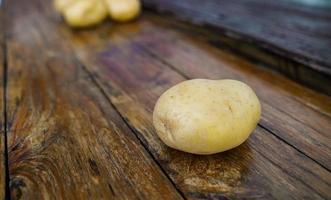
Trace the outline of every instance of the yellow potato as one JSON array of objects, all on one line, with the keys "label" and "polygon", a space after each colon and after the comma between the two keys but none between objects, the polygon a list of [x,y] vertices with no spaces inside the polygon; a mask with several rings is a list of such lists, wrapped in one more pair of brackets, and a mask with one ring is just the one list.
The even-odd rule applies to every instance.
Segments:
[{"label": "yellow potato", "polygon": [[137,17],[140,13],[141,7],[140,0],[106,0],[106,2],[108,5],[109,13],[111,17],[114,21],[124,22],[129,21]]},{"label": "yellow potato", "polygon": [[73,3],[72,3],[63,10],[63,15],[67,23],[72,26],[77,27],[83,27],[95,25],[99,23],[105,19],[108,15],[108,11],[106,6],[103,0],[77,0]]},{"label": "yellow potato", "polygon": [[62,13],[63,12],[72,4],[76,2],[78,0],[55,0],[54,3],[55,10],[57,10],[57,11]]},{"label": "yellow potato", "polygon": [[231,149],[243,143],[249,136],[255,128],[260,118],[261,112],[261,107],[258,99],[253,90],[248,86],[240,81],[232,80],[217,80],[195,79],[182,82],[174,86],[161,95],[155,106],[153,114],[153,123],[158,135],[164,143],[173,148],[187,152],[197,154],[213,154]]}]

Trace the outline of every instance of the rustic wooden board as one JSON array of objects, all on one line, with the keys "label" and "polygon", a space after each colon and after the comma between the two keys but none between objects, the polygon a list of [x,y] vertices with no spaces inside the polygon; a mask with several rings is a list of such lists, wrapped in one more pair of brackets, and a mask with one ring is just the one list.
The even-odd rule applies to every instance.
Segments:
[{"label": "rustic wooden board", "polygon": [[223,50],[226,50],[232,53],[246,58],[256,65],[259,65],[272,70],[279,72],[287,77],[324,94],[331,95],[331,79],[331,75],[329,76],[323,73],[318,72],[309,67],[309,65],[297,62],[290,57],[282,56],[268,51],[262,47],[260,47],[254,43],[249,43],[235,37],[228,36],[214,28],[210,27],[198,26],[180,21],[176,17],[167,15],[160,15],[156,13],[148,11],[149,12],[145,12],[151,19],[155,19],[156,22],[162,21],[162,26],[167,25],[173,30],[184,32],[189,35],[193,35],[200,40],[205,40],[203,41]]},{"label": "rustic wooden board", "polygon": [[9,133],[9,153],[10,187],[12,199],[181,199],[181,196],[168,178],[160,169],[151,156],[144,148],[133,132],[129,128],[90,77],[76,61],[70,50],[49,24],[42,8],[44,2],[38,1],[13,0],[9,2],[8,9],[9,20],[7,29],[8,35],[7,45],[8,65],[8,88],[7,103]]},{"label": "rustic wooden board", "polygon": [[[227,78],[232,78],[242,80],[246,82],[254,88],[262,101],[263,111],[261,125],[272,131],[277,135],[309,156],[330,170],[331,168],[331,151],[330,147],[331,139],[329,134],[331,131],[331,120],[330,116],[331,102],[331,98],[315,93],[297,85],[277,75],[270,74],[263,71],[235,56],[231,56],[231,54],[214,49],[209,46],[202,43],[195,42],[194,38],[190,39],[181,35],[176,32],[158,28],[154,25],[148,30],[146,25],[144,29],[146,34],[141,34],[134,39],[138,45],[145,47],[150,54],[157,57],[167,64],[179,70],[186,78],[210,78],[214,79]],[[315,96],[320,102],[314,102],[318,105],[323,105],[321,109],[316,110],[310,107],[311,101],[307,102],[303,99],[298,101],[302,96],[307,99]],[[297,90],[296,95],[292,95],[291,92]],[[323,109],[323,113],[318,111]],[[271,82],[268,80],[276,80]],[[315,148],[315,151],[310,150]],[[154,24],[160,24],[159,22]]]},{"label": "rustic wooden board", "polygon": [[[301,83],[330,95],[331,95],[331,88],[326,86],[331,85],[331,55],[329,48],[331,45],[331,4],[329,0],[321,1],[311,1],[310,4],[306,1],[302,0],[282,0],[276,1],[268,0],[264,1],[256,0],[241,0],[237,1],[225,0],[211,0],[201,3],[197,0],[172,1],[152,0],[143,0],[145,7],[163,12],[170,13],[179,18],[201,26],[203,29],[218,33],[216,38],[211,38],[208,33],[208,40],[216,46],[220,45],[222,46],[226,45],[235,51],[260,62],[268,63],[264,66],[274,69]],[[162,15],[166,18],[170,15]]]},{"label": "rustic wooden board", "polygon": [[4,12],[4,10],[0,2],[0,56],[0,200],[5,199],[6,181],[6,172],[5,167],[6,169],[5,152],[6,152],[5,147],[5,141],[4,110],[4,98],[3,100],[4,92],[4,72],[3,74],[5,67],[5,31],[1,31],[5,29]]},{"label": "rustic wooden board", "polygon": [[198,0],[174,1],[150,0],[142,0],[147,7],[155,7],[162,11],[168,11],[199,24],[207,24],[222,28],[231,34],[231,32],[240,37],[245,37],[249,40],[252,40],[258,44],[265,45],[272,50],[286,56],[290,56],[303,62],[309,63],[313,62],[317,65],[310,65],[317,70],[331,74],[331,53],[329,50],[331,43],[331,37],[330,33],[331,27],[331,3],[326,1],[322,6],[317,6],[300,3],[288,0],[281,0],[277,1],[267,0],[263,1],[255,0],[242,0],[238,1],[224,0],[210,0],[202,3]]},{"label": "rustic wooden board", "polygon": [[[189,42],[193,40],[195,44],[192,46],[197,46],[203,49],[208,49],[208,51],[213,50],[209,54],[213,55],[216,51],[220,54],[225,54],[229,55],[234,53],[229,52],[227,48],[222,49],[218,48],[216,49],[211,47],[205,37],[200,37],[202,29],[196,26],[190,26],[185,23],[181,23],[172,19],[163,18],[149,13],[145,14],[148,21],[140,23],[141,30],[144,26],[144,30],[137,36],[140,37],[149,34],[159,37],[158,40],[164,41],[171,40],[175,45],[178,41],[183,39]],[[256,77],[256,79],[269,80],[267,79],[272,78],[272,86],[283,94],[285,93],[298,101],[323,113],[323,114],[331,116],[331,104],[329,97],[313,90],[308,89],[299,84],[293,82],[276,73],[270,73],[270,71],[260,69],[262,64],[249,62],[241,57],[242,56],[231,56],[232,59],[239,58],[238,60],[244,66],[240,68],[245,72],[264,74],[262,77]],[[214,38],[218,35],[211,35],[209,32],[208,37]],[[153,46],[147,41],[146,45],[152,48]],[[131,31],[133,35],[137,35],[135,31]],[[239,67],[236,67],[233,71],[241,71],[236,69]],[[167,33],[163,35],[159,32],[164,32]],[[134,28],[128,26],[129,30]],[[127,26],[122,25],[123,29]],[[177,33],[178,38],[174,37]],[[125,32],[126,35],[131,32]],[[151,27],[150,23],[154,24]],[[190,52],[195,50],[193,48]],[[208,62],[207,65],[211,65]],[[288,87],[289,83],[291,87]]]},{"label": "rustic wooden board", "polygon": [[[139,21],[125,25],[104,24],[89,30],[74,30],[65,25],[51,7],[50,1],[38,0],[11,0],[8,12],[9,19],[7,46],[8,74],[7,103],[9,135],[9,163],[11,186],[11,198],[16,199],[60,198],[67,199],[109,198],[122,199],[240,199],[246,198],[261,199],[331,199],[331,181],[330,164],[331,98],[305,88],[279,75],[268,72],[240,57],[213,47],[199,37],[182,32],[164,20],[152,19],[150,15],[143,16]],[[185,153],[166,147],[158,138],[152,125],[152,111],[157,98],[168,88],[181,81],[194,77],[217,78],[235,78],[246,82],[256,90],[263,106],[262,121],[247,142],[235,149],[211,156],[198,156]]]},{"label": "rustic wooden board", "polygon": [[[273,199],[291,198],[295,199],[306,198],[330,198],[330,192],[331,175],[328,170],[281,140],[263,127],[258,127],[251,138],[243,145],[233,150],[212,156],[195,156],[167,148],[157,137],[152,126],[151,117],[154,104],[161,93],[176,83],[185,80],[183,76],[172,69],[162,60],[151,55],[149,51],[158,50],[151,45],[149,50],[142,48],[142,44],[136,41],[136,38],[149,38],[157,43],[162,42],[149,33],[143,34],[146,27],[142,20],[136,24],[117,27],[110,26],[91,31],[78,32],[70,32],[66,29],[61,30],[69,37],[68,41],[76,51],[80,61],[86,66],[124,118],[137,133],[139,137],[176,184],[179,189],[189,198],[195,199],[204,198],[250,198]],[[174,44],[183,38],[171,39]],[[190,58],[184,56],[183,59],[189,64]],[[166,30],[160,30],[160,34]],[[126,37],[126,33],[132,33]],[[204,60],[207,64],[210,60]],[[149,22],[147,27],[152,26]],[[154,29],[158,26],[153,24]],[[329,161],[329,157],[325,158]]]}]

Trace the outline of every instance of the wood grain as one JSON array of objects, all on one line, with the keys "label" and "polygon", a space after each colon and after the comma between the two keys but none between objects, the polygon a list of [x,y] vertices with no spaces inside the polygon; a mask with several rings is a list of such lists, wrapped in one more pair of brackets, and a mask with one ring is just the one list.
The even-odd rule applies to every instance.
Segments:
[{"label": "wood grain", "polygon": [[215,28],[208,26],[198,26],[180,21],[176,17],[169,15],[162,15],[152,12],[144,12],[154,21],[158,22],[162,21],[163,27],[165,24],[180,32],[184,32],[208,43],[222,50],[226,50],[234,54],[236,54],[246,58],[257,65],[263,66],[264,68],[273,70],[279,72],[289,78],[301,84],[309,87],[315,90],[330,96],[331,94],[331,77],[310,68],[308,64],[299,63],[291,58],[279,55],[271,52],[253,43],[248,42],[236,37],[227,36],[227,35]]},{"label": "wood grain", "polygon": [[[246,143],[235,149],[211,156],[197,156],[177,151],[166,147],[158,138],[153,128],[151,116],[155,102],[161,93],[173,85],[184,80],[184,77],[179,74],[141,48],[136,42],[132,41],[133,35],[125,36],[123,28],[128,32],[139,34],[141,30],[145,30],[143,24],[137,23],[119,27],[110,26],[91,31],[71,32],[66,29],[61,30],[68,38],[68,42],[75,50],[81,62],[86,66],[124,118],[137,133],[139,137],[178,187],[190,199],[203,199],[207,198],[214,199],[227,198],[240,199],[244,198],[277,199],[282,199],[286,198],[299,199],[305,198],[314,199],[330,198],[331,176],[330,172],[312,160],[285,143],[261,127],[257,128],[252,136]],[[156,39],[151,36],[151,40]]]},{"label": "wood grain", "polygon": [[4,98],[3,100],[4,92],[4,77],[5,57],[5,33],[3,30],[5,29],[4,10],[4,9],[0,2],[0,31],[0,43],[0,200],[1,200],[5,199],[6,181],[6,175],[5,164],[6,166],[5,157],[5,141],[4,110]]},{"label": "wood grain", "polygon": [[262,1],[256,0],[243,0],[234,2],[230,0],[212,0],[202,3],[198,0],[174,1],[150,0],[143,0],[145,6],[159,9],[161,11],[167,11],[197,24],[205,24],[214,26],[223,30],[227,35],[249,41],[266,49],[306,64],[308,67],[326,74],[331,75],[331,54],[328,49],[331,44],[331,34],[330,36],[331,25],[330,21],[331,17],[331,4],[326,2],[321,6],[317,6],[286,0],[273,1],[269,0]]},{"label": "wood grain", "polygon": [[[321,94],[321,93],[314,90],[310,90],[300,84],[297,84],[292,81],[290,81],[282,76],[275,73],[271,73],[267,70],[256,69],[256,67],[248,67],[256,70],[247,70],[248,72],[251,71],[255,73],[264,74],[266,75],[258,78],[265,80],[272,79],[275,84],[273,84],[275,88],[279,88],[278,91],[285,93],[300,102],[320,112],[327,115],[331,116],[331,105],[330,98],[326,95]],[[188,38],[195,41],[198,40],[200,44],[205,43],[210,44],[214,46],[215,41],[221,37],[216,33],[210,32],[205,29],[195,26],[187,25],[189,24],[173,20],[167,20],[159,16],[153,14],[149,18],[152,22],[165,29],[173,29],[174,32],[180,32]],[[262,65],[265,65],[261,61],[265,59],[269,60],[269,62],[279,66],[280,68],[284,68],[289,67],[287,61],[282,61],[280,57],[277,61],[270,61],[275,58],[268,57],[268,58],[261,56],[261,52],[257,53],[252,49],[248,49],[253,52],[250,54],[254,54],[258,57],[258,61],[252,62],[245,62],[244,61],[245,65],[263,67]],[[232,54],[236,55],[223,44],[228,40],[224,38],[216,43],[221,43],[219,48],[215,52],[220,51],[226,53],[227,55]],[[233,44],[240,48],[239,41],[238,44]],[[244,60],[240,55],[240,60]],[[146,14],[150,16],[150,13]],[[326,84],[325,87],[329,87]],[[296,72],[299,73],[299,70]]]},{"label": "wood grain", "polygon": [[[331,111],[329,97],[323,96],[296,84],[283,77],[263,70],[241,58],[213,48],[203,40],[178,31],[178,29],[145,16],[138,21],[127,25],[108,24],[88,30],[74,30],[65,25],[51,7],[50,1],[36,0],[12,0],[8,11],[9,21],[7,45],[8,53],[8,93],[9,161],[11,184],[12,199],[182,199],[181,193],[187,199],[330,199],[331,183],[328,148]],[[257,91],[263,103],[264,114],[261,123],[247,142],[235,149],[211,156],[198,156],[180,152],[165,146],[158,138],[152,125],[152,112],[156,100],[165,90],[177,83],[195,76],[216,78],[231,77],[247,82]],[[318,140],[322,146],[314,146]],[[317,148],[316,152],[306,153]]]},{"label": "wood grain", "polygon": [[151,156],[143,147],[135,135],[128,127],[81,66],[75,59],[67,45],[55,32],[45,17],[42,7],[44,2],[38,1],[13,0],[9,2],[8,9],[9,20],[7,45],[8,49],[8,91],[7,100],[8,104],[9,150],[10,189],[12,199],[178,199],[182,198],[170,181],[162,172]]},{"label": "wood grain", "polygon": [[[261,121],[261,125],[265,127],[283,139],[315,160],[328,169],[331,170],[331,151],[330,147],[331,139],[329,134],[331,130],[330,104],[331,98],[312,92],[304,87],[300,87],[294,83],[278,75],[269,73],[258,68],[239,57],[233,55],[226,52],[214,49],[209,45],[199,42],[194,38],[190,38],[176,32],[161,28],[156,25],[161,23],[154,23],[145,25],[142,32],[135,37],[131,35],[137,46],[142,46],[148,53],[156,57],[177,70],[187,78],[203,78],[218,79],[229,78],[241,80],[252,86],[262,101],[263,112]],[[321,99],[316,105],[308,106],[313,102],[305,100],[310,96],[311,99]],[[315,110],[314,107],[320,105],[321,109]],[[293,94],[294,90],[300,90]],[[323,113],[318,111],[323,110]]]}]

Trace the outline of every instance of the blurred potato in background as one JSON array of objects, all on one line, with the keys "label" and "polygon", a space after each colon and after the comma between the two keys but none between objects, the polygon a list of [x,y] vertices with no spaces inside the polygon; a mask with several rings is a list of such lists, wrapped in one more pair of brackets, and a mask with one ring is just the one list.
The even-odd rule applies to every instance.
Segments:
[{"label": "blurred potato in background", "polygon": [[70,26],[77,27],[87,27],[95,25],[100,23],[108,17],[109,15],[113,21],[124,22],[130,21],[136,18],[140,14],[141,10],[141,4],[139,0],[54,0],[54,6],[57,11],[62,14],[65,20]]}]

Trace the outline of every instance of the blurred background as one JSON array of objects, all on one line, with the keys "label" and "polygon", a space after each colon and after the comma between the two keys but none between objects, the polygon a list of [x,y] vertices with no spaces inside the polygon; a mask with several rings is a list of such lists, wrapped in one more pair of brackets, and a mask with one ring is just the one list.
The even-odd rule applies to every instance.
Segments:
[{"label": "blurred background", "polygon": [[[144,6],[153,11],[170,14],[176,17],[211,30],[216,34],[222,35],[235,40],[229,41],[225,38],[222,42],[210,40],[214,45],[222,44],[226,44],[231,48],[236,51],[259,61],[265,62],[274,69],[298,81],[330,95],[331,65],[331,1],[327,0],[281,0],[277,1],[269,0],[214,0],[200,1],[196,0],[176,1],[148,0],[143,0]],[[266,53],[265,57],[260,55]]]}]

